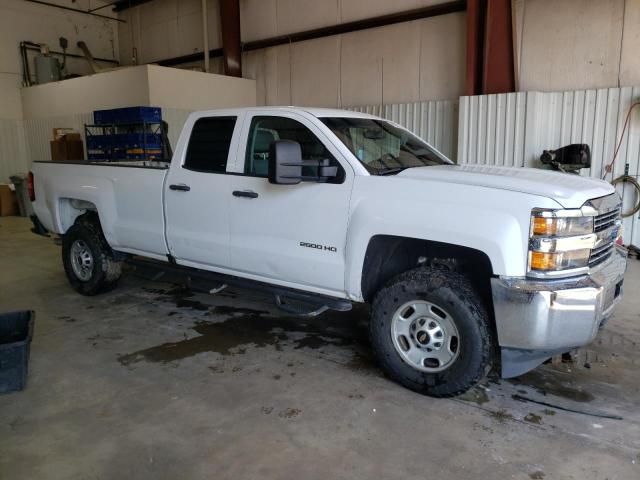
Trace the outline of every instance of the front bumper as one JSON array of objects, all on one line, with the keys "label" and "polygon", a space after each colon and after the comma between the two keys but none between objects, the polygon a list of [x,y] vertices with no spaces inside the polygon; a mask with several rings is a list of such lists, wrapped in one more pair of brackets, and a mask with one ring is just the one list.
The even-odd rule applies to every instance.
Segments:
[{"label": "front bumper", "polygon": [[502,351],[502,376],[508,378],[528,371],[556,353],[564,352],[589,343],[595,338],[599,328],[609,317],[622,295],[622,287],[627,255],[626,249],[616,246],[611,258],[587,275],[574,278],[547,281],[521,278],[492,278],[492,291],[498,340]]}]

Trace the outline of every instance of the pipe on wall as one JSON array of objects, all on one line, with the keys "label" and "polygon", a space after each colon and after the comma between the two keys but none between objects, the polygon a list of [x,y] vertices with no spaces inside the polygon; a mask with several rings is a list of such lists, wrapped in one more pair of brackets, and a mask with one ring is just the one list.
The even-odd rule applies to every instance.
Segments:
[{"label": "pipe on wall", "polygon": [[204,71],[208,73],[210,70],[210,57],[209,50],[208,27],[208,19],[207,4],[207,0],[201,0],[202,8],[203,37],[204,68]]}]

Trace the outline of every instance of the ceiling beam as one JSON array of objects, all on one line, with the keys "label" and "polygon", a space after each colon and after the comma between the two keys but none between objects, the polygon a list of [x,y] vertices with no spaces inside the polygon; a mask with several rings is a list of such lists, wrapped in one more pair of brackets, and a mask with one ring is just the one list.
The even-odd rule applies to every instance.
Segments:
[{"label": "ceiling beam", "polygon": [[112,11],[116,12],[120,12],[152,1],[154,0],[121,0],[114,2]]},{"label": "ceiling beam", "polygon": [[27,2],[50,7],[73,12],[81,14],[88,15],[118,22],[125,23],[127,22],[125,20],[110,16],[95,13],[91,10],[86,11],[86,10],[79,9],[53,3],[45,1],[37,0],[23,0]]},{"label": "ceiling beam", "polygon": [[[457,0],[426,7],[350,22],[284,35],[253,41],[241,44],[241,48],[243,52],[320,38],[390,25],[459,12],[465,11],[467,6],[467,0]],[[173,66],[203,60],[204,54],[200,52],[153,62],[163,66]],[[223,56],[223,49],[210,49],[209,54],[210,58]]]}]

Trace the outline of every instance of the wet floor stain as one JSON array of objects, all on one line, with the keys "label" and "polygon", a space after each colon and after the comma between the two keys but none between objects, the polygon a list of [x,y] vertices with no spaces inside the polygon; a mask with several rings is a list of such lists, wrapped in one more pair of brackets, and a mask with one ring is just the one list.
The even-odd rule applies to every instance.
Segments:
[{"label": "wet floor stain", "polygon": [[[304,348],[320,350],[328,346],[354,347],[367,344],[366,335],[361,323],[362,318],[359,313],[347,312],[332,312],[313,319],[302,319],[298,317],[278,317],[268,316],[266,311],[224,306],[206,308],[211,314],[232,314],[226,320],[216,322],[198,321],[190,328],[199,335],[173,342],[165,343],[131,353],[118,356],[118,361],[125,366],[144,361],[164,364],[181,360],[205,352],[214,352],[224,355],[239,355],[245,353],[248,346],[258,348],[273,347],[278,350],[286,347],[296,349]],[[354,355],[348,366],[353,369],[374,369],[370,356],[354,349]]]},{"label": "wet floor stain", "polygon": [[524,421],[537,425],[541,425],[542,423],[542,417],[539,415],[533,413],[529,413],[524,417]]},{"label": "wet floor stain", "polygon": [[538,369],[516,378],[508,380],[509,382],[519,386],[527,386],[533,388],[539,393],[543,395],[552,395],[577,402],[591,402],[595,397],[589,392],[578,386],[572,384],[573,378],[560,378],[561,374],[548,370]]},{"label": "wet floor stain", "polygon": [[462,395],[461,394],[458,398],[464,401],[472,402],[477,404],[482,405],[486,403],[490,400],[488,396],[487,391],[483,388],[479,386],[476,386]]},{"label": "wet floor stain", "polygon": [[279,417],[288,419],[296,417],[301,413],[301,410],[296,408],[286,408],[285,410],[281,411],[278,415]]},{"label": "wet floor stain", "polygon": [[504,423],[510,420],[514,419],[513,415],[509,413],[505,410],[501,409],[497,411],[493,411],[489,412],[489,416],[490,416],[498,422],[500,423]]}]

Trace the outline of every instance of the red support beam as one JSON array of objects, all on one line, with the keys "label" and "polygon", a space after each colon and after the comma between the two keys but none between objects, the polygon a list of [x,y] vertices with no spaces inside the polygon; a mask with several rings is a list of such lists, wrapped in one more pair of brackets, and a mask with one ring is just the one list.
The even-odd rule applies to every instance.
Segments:
[{"label": "red support beam", "polygon": [[222,35],[224,68],[224,73],[229,76],[242,77],[241,60],[240,16],[239,0],[220,0],[221,31]]},{"label": "red support beam", "polygon": [[467,56],[466,95],[474,95],[511,92],[515,91],[515,76],[511,0],[467,0]]},{"label": "red support beam", "polygon": [[511,0],[490,0],[487,11],[486,24],[482,89],[484,94],[503,93],[515,91],[515,76]]},{"label": "red support beam", "polygon": [[482,94],[482,70],[484,54],[484,33],[486,6],[486,0],[467,0],[467,7],[466,72],[466,95],[470,96]]}]

